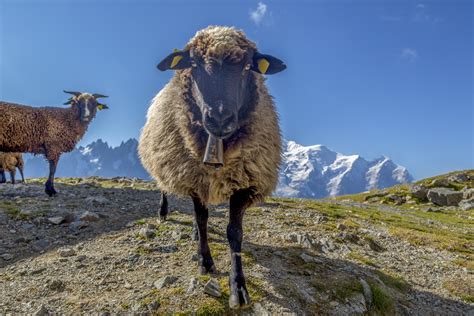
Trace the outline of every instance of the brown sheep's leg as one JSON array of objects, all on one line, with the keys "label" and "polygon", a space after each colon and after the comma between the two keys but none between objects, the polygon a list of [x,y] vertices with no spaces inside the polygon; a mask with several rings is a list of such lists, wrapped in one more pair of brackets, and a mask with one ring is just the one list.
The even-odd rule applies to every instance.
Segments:
[{"label": "brown sheep's leg", "polygon": [[20,173],[22,180],[23,183],[27,183],[26,182],[24,177],[23,166],[19,166],[18,169]]},{"label": "brown sheep's leg", "polygon": [[244,214],[247,207],[251,205],[252,197],[252,189],[245,189],[234,192],[230,199],[230,206],[229,223],[227,227],[227,236],[231,252],[231,269],[229,279],[230,292],[229,303],[230,308],[238,308],[250,304],[250,298],[246,286],[245,278],[243,272],[241,253],[243,234],[242,223]]},{"label": "brown sheep's leg", "polygon": [[54,187],[54,176],[55,174],[58,161],[58,159],[52,159],[50,160],[49,161],[49,175],[48,179],[45,184],[45,191],[47,195],[51,197],[52,196],[56,194],[57,194],[57,192]]},{"label": "brown sheep's leg", "polygon": [[13,184],[15,184],[16,168],[14,168],[10,170],[10,175],[12,185]]},{"label": "brown sheep's leg", "polygon": [[2,171],[0,171],[0,183],[6,183],[6,178],[5,173],[2,169]]},{"label": "brown sheep's leg", "polygon": [[168,201],[166,192],[162,191],[161,190],[160,208],[159,214],[160,220],[161,221],[166,221],[166,219],[168,212]]},{"label": "brown sheep's leg", "polygon": [[195,221],[196,221],[198,227],[199,241],[198,245],[199,265],[199,271],[201,274],[212,273],[216,273],[217,271],[213,261],[208,243],[207,229],[208,215],[208,210],[206,206],[202,203],[201,199],[197,196],[191,196],[194,204]]}]

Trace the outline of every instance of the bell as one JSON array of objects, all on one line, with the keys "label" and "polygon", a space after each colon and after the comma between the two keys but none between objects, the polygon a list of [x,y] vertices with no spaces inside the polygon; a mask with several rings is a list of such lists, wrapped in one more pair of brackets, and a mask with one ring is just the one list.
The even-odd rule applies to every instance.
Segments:
[{"label": "bell", "polygon": [[224,165],[223,152],[223,140],[219,138],[217,138],[211,135],[209,135],[207,143],[203,161],[205,165],[213,166],[217,169],[218,169]]}]

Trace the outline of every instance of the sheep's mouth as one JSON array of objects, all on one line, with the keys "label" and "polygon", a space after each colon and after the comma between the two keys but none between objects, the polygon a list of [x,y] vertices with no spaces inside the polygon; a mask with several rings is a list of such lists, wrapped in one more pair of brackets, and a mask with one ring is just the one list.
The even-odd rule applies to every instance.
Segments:
[{"label": "sheep's mouth", "polygon": [[205,152],[204,154],[203,163],[207,165],[215,167],[217,169],[221,168],[224,164],[223,153],[223,138],[218,138],[211,134],[209,134]]}]

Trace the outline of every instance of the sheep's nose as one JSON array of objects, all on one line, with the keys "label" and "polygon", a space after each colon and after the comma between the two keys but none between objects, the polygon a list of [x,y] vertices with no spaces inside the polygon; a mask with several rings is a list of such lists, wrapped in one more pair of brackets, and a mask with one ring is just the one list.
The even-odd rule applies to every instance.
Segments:
[{"label": "sheep's nose", "polygon": [[204,124],[207,130],[215,136],[220,138],[224,138],[229,136],[235,131],[237,124],[237,119],[236,115],[232,112],[224,109],[225,110],[215,110],[207,111],[204,117]]}]

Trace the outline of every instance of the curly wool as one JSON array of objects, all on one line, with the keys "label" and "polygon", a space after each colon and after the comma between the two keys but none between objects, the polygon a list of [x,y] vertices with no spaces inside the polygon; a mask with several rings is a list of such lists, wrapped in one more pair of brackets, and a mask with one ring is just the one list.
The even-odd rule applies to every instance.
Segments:
[{"label": "curly wool", "polygon": [[34,107],[4,102],[0,102],[0,151],[7,152],[27,152],[37,154],[44,154],[48,160],[57,160],[62,153],[73,150],[86,131],[89,123],[84,123],[79,120],[79,109],[74,106],[67,108],[41,107]]},{"label": "curly wool", "polygon": [[15,171],[15,168],[22,168],[24,164],[23,158],[21,153],[8,153],[0,152],[0,172],[8,171],[12,172]]},{"label": "curly wool", "polygon": [[[239,116],[239,129],[231,138],[224,141],[224,166],[218,170],[202,163],[208,133],[202,128],[200,111],[190,98],[190,69],[177,72],[170,82],[154,98],[147,114],[147,121],[142,131],[138,150],[143,165],[157,181],[159,187],[166,192],[184,196],[197,194],[206,205],[226,202],[236,190],[250,188],[254,191],[254,202],[272,193],[276,186],[278,178],[278,171],[281,160],[281,138],[277,115],[273,101],[260,74],[253,73],[250,88],[253,98]],[[197,33],[187,46],[205,58],[227,58],[231,56],[242,56],[252,49],[256,49],[255,44],[245,38],[243,32],[224,27],[210,27]]]}]

